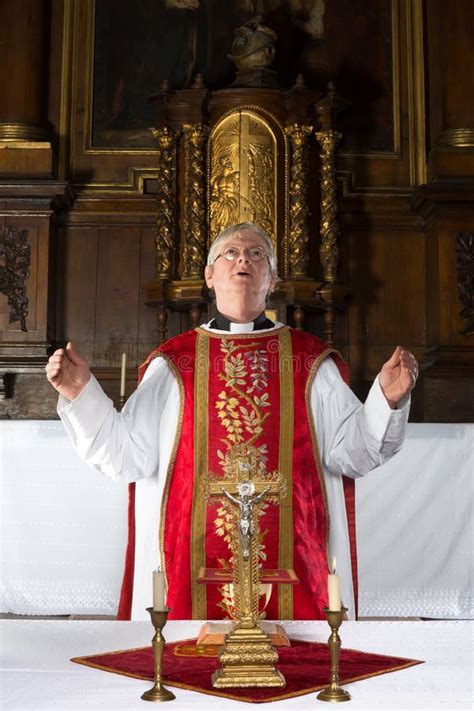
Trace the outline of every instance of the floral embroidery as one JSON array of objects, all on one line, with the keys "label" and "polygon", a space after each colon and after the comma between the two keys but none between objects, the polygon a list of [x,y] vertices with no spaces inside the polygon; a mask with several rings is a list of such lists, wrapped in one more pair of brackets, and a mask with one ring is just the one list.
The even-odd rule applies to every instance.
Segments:
[{"label": "floral embroidery", "polygon": [[232,517],[231,513],[227,507],[223,506],[217,509],[217,517],[214,522],[216,528],[216,532],[218,536],[222,537],[225,542],[230,546],[231,542],[231,533],[233,526],[232,521]]},{"label": "floral embroidery", "polygon": [[[269,394],[264,391],[268,384],[267,374],[268,358],[265,351],[257,348],[258,344],[254,343],[246,344],[244,352],[235,352],[243,346],[238,346],[232,341],[222,341],[221,350],[224,355],[224,372],[219,374],[219,378],[225,382],[224,388],[219,394],[215,405],[218,411],[218,416],[226,432],[226,437],[221,440],[228,449],[245,441],[248,446],[253,443],[263,431],[263,425],[269,414],[265,409],[270,407]],[[250,438],[245,439],[245,433],[250,434]],[[221,466],[224,458],[220,456]]]}]

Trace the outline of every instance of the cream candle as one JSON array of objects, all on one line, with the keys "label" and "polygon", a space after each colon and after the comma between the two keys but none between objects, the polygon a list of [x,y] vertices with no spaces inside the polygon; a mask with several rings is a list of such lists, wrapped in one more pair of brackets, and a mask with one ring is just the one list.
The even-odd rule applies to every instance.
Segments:
[{"label": "cream candle", "polygon": [[332,567],[333,572],[328,575],[328,605],[330,611],[341,611],[340,583],[339,577],[336,573],[336,559],[334,556],[333,560]]},{"label": "cream candle", "polygon": [[153,571],[153,611],[162,611],[166,609],[165,602],[165,584],[164,573],[159,567]]},{"label": "cream candle", "polygon": [[121,360],[121,366],[120,389],[120,398],[125,397],[126,370],[127,361],[127,357],[126,353],[122,353]]}]

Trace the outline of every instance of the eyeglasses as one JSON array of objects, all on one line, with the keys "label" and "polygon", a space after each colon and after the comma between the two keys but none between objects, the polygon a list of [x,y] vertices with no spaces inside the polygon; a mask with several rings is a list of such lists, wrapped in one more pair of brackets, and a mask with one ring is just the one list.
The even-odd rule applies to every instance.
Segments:
[{"label": "eyeglasses", "polygon": [[259,262],[267,258],[268,260],[268,256],[263,248],[257,247],[245,248],[239,249],[236,247],[230,247],[221,253],[215,258],[214,263],[219,257],[223,256],[226,260],[230,261],[234,261],[239,258],[242,253],[252,262]]}]

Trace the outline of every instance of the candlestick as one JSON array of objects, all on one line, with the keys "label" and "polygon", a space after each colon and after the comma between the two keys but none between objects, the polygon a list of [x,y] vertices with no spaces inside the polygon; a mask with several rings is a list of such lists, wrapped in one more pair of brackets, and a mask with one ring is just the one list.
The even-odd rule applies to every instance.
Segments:
[{"label": "candlestick", "polygon": [[166,609],[165,602],[165,585],[164,572],[158,567],[153,573],[153,609],[156,611],[161,611]]},{"label": "candlestick", "polygon": [[332,632],[328,640],[328,646],[330,654],[331,665],[330,670],[330,685],[321,691],[317,697],[319,700],[333,702],[341,702],[350,700],[351,696],[348,692],[339,686],[339,658],[341,642],[338,632],[348,608],[343,607],[338,611],[333,611],[327,608],[323,608]]},{"label": "candlestick", "polygon": [[120,389],[120,399],[125,398],[125,393],[126,373],[127,357],[126,353],[122,353],[121,360],[121,366]]},{"label": "candlestick", "polygon": [[168,689],[163,686],[162,671],[162,664],[165,641],[162,630],[167,620],[169,609],[164,609],[157,612],[151,608],[146,608],[150,615],[155,632],[152,643],[154,658],[154,676],[155,682],[153,687],[147,691],[143,693],[141,697],[143,700],[159,702],[171,700],[175,699],[175,695]]},{"label": "candlestick", "polygon": [[331,611],[340,611],[341,609],[340,582],[339,577],[336,573],[336,559],[334,556],[333,561],[333,573],[328,575],[328,606]]}]

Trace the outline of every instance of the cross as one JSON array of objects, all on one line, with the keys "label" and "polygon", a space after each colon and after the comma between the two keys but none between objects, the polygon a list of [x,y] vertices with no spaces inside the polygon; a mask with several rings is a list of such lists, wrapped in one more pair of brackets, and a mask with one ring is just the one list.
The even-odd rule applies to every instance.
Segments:
[{"label": "cross", "polygon": [[[230,510],[235,523],[232,533],[231,546],[233,554],[233,580],[235,595],[235,616],[241,626],[251,628],[257,626],[258,616],[259,582],[258,551],[259,511],[265,498],[277,501],[285,496],[284,480],[280,472],[267,473],[261,465],[261,454],[256,447],[233,447],[227,454],[224,466],[226,476],[222,477],[211,476],[207,483],[207,498],[219,498]],[[254,476],[257,471],[261,476]]]},{"label": "cross", "polygon": [[[227,454],[224,467],[227,476],[223,477],[210,474],[207,484],[207,496],[221,496],[223,485],[230,494],[238,494],[238,484],[249,479],[253,483],[256,493],[260,493],[265,489],[278,500],[286,495],[284,480],[280,472],[276,471],[269,473],[263,472],[260,464],[262,455],[256,447],[235,446]],[[262,471],[262,479],[252,474],[257,470]]]}]

